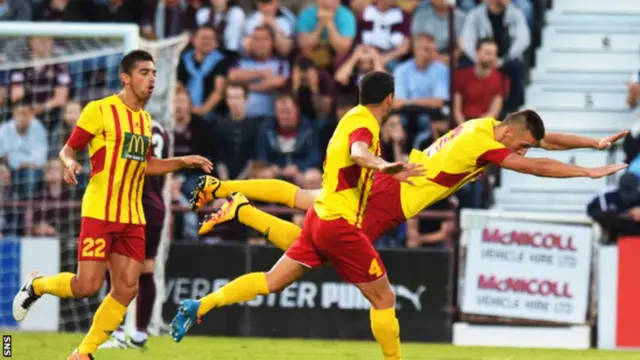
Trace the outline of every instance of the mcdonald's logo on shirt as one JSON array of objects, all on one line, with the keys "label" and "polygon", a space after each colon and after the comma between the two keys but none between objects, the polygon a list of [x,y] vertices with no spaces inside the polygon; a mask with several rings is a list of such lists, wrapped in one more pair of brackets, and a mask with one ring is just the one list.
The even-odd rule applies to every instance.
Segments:
[{"label": "mcdonald's logo on shirt", "polygon": [[150,142],[149,137],[144,135],[136,134],[125,132],[124,135],[122,150],[121,154],[121,158],[129,160],[133,160],[141,162],[145,161],[147,152],[149,148]]}]

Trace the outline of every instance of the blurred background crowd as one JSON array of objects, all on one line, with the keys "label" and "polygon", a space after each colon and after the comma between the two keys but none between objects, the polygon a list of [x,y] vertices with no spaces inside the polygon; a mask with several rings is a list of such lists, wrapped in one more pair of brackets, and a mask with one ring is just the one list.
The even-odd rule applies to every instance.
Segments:
[{"label": "blurred background crowd", "polygon": [[[451,13],[446,0],[254,0],[27,0],[0,0],[0,21],[37,21],[137,23],[146,39],[161,39],[187,32],[192,40],[181,56],[177,71],[178,84],[173,105],[175,112],[174,155],[201,154],[215,163],[215,175],[223,179],[285,179],[305,188],[321,187],[323,153],[340,117],[358,102],[358,80],[367,73],[376,70],[393,73],[396,81],[395,110],[381,131],[383,155],[388,161],[404,160],[412,148],[423,149],[453,126],[475,117],[499,117],[522,106],[528,69],[535,63],[534,52],[540,41],[542,1],[524,0],[459,0]],[[87,101],[118,91],[117,68],[103,65],[120,59],[100,58],[93,63],[64,63],[0,70],[0,230],[5,235],[38,235],[75,234],[80,211],[64,204],[81,198],[82,186],[72,188],[61,182],[61,166],[56,157]],[[446,247],[456,230],[455,220],[433,216],[409,221],[378,242],[378,246]],[[189,241],[247,240],[256,244],[264,241],[258,234],[234,226],[213,233],[207,240],[197,238],[198,214],[177,211],[173,218],[174,240]],[[2,40],[0,62],[46,59],[66,52],[65,45],[45,36],[19,40],[23,44]],[[455,196],[432,206],[433,210],[457,210],[463,208],[487,208],[491,203],[491,185],[500,180],[491,174],[467,186]],[[185,206],[200,173],[194,169],[174,174],[171,196],[175,206]],[[288,214],[283,217],[301,222],[301,216]],[[88,158],[84,156],[86,182],[89,173]],[[37,204],[24,210],[20,203]]]}]

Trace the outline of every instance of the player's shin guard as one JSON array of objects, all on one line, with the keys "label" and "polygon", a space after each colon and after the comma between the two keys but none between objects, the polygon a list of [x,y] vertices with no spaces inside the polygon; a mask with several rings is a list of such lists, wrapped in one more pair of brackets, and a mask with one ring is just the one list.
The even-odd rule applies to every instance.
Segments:
[{"label": "player's shin guard", "polygon": [[298,226],[262,211],[252,206],[241,206],[238,211],[238,221],[243,224],[256,230],[263,234],[267,240],[271,242],[283,251],[287,250],[300,234],[301,230]]},{"label": "player's shin guard", "polygon": [[395,307],[379,310],[371,308],[370,313],[371,327],[374,337],[381,347],[385,360],[401,360],[400,338],[399,333],[400,333],[399,324],[395,314]]},{"label": "player's shin guard", "polygon": [[125,305],[121,304],[108,294],[103,301],[97,310],[93,318],[93,322],[89,331],[78,348],[80,354],[94,354],[97,350],[99,345],[106,341],[112,332],[116,330],[122,322],[127,308]]},{"label": "player's shin guard", "polygon": [[222,181],[220,186],[216,192],[216,197],[225,197],[230,195],[234,192],[239,192],[243,194],[247,197],[252,200],[273,203],[277,203],[285,205],[291,208],[294,206],[295,196],[299,188],[295,185],[282,180],[264,179],[257,180],[244,180]]},{"label": "player's shin guard", "polygon": [[71,281],[76,275],[72,273],[64,272],[66,273],[61,273],[51,276],[45,276],[38,278],[33,281],[33,288],[36,295],[40,296],[44,294],[48,294],[63,298],[70,298],[74,297],[71,286]]},{"label": "player's shin guard", "polygon": [[258,273],[250,273],[239,277],[212,293],[206,296],[200,300],[200,305],[198,309],[198,317],[201,317],[210,311],[215,308],[252,300],[259,295],[265,295],[269,294],[269,290],[266,275],[263,271]]}]

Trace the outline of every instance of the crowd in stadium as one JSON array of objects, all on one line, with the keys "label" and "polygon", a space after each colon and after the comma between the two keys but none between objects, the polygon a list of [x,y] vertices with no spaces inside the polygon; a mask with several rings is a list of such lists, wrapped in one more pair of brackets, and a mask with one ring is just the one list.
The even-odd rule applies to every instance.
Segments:
[{"label": "crowd in stadium", "polygon": [[[528,52],[536,43],[536,11],[533,0],[458,0],[453,14],[455,39],[451,39],[447,0],[306,1],[261,0],[246,4],[228,0],[0,0],[0,21],[41,21],[137,23],[146,39],[161,39],[188,32],[192,43],[183,51],[177,71],[179,83],[174,102],[175,118],[174,155],[198,154],[210,158],[215,163],[215,175],[222,179],[283,178],[306,188],[320,188],[323,152],[340,117],[358,102],[357,85],[360,77],[373,70],[388,71],[396,76],[395,110],[381,130],[383,156],[388,160],[403,160],[412,148],[423,149],[454,125],[468,119],[487,116],[499,118],[523,105]],[[117,90],[119,82],[108,67],[78,70],[71,64],[62,64],[0,70],[0,234],[70,235],[78,225],[68,221],[71,207],[45,205],[80,199],[82,190],[69,188],[61,182],[61,164],[55,159],[86,102]],[[410,221],[378,242],[382,246],[444,246],[457,229],[454,221],[418,219]],[[468,186],[456,196],[432,207],[441,210],[488,206],[490,200],[489,181],[484,178]],[[185,205],[201,172],[190,170],[177,173],[171,194],[175,205]],[[27,60],[45,59],[60,53],[54,38],[36,37],[26,40]],[[198,215],[180,212],[174,220],[177,239],[196,240]],[[224,231],[214,234],[225,239],[238,238],[238,228],[229,237]],[[244,236],[257,243],[265,241],[247,232]],[[0,65],[17,52],[6,51]],[[85,155],[85,180],[89,173],[89,160]],[[19,204],[25,203],[33,204],[27,212]],[[455,77],[451,76],[451,63],[455,68]]]}]

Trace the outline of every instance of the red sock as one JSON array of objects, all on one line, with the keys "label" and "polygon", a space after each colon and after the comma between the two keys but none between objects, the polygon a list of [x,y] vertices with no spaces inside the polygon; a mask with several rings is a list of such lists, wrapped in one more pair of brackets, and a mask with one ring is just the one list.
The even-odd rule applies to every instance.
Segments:
[{"label": "red sock", "polygon": [[140,275],[139,282],[139,292],[137,297],[136,320],[136,326],[138,331],[146,332],[149,325],[156,296],[156,288],[153,275],[152,273],[144,273]]}]

